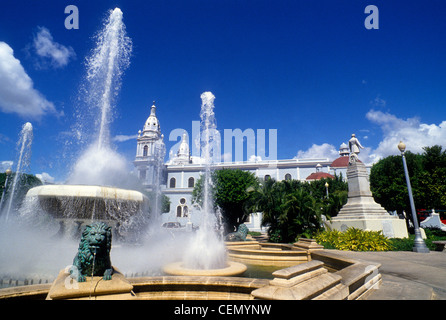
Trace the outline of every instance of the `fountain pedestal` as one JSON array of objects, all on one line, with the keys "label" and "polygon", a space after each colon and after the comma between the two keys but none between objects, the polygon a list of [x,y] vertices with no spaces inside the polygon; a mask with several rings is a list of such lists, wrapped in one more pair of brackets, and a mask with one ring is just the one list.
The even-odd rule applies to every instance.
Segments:
[{"label": "fountain pedestal", "polygon": [[79,282],[71,278],[68,270],[66,269],[61,270],[58,276],[52,285],[47,296],[46,300],[73,300],[86,300],[90,299],[95,300],[116,300],[133,299],[134,295],[132,292],[133,286],[115,267],[111,280],[106,281],[100,276],[88,277],[85,282]]},{"label": "fountain pedestal", "polygon": [[193,276],[237,276],[243,274],[247,269],[246,265],[236,262],[231,261],[227,261],[227,266],[223,268],[215,269],[192,269],[185,267],[181,261],[180,262],[176,262],[168,264],[169,265],[164,266],[163,271],[168,274],[172,275]]},{"label": "fountain pedestal", "polygon": [[[90,185],[42,185],[31,189],[27,192],[26,197],[27,201],[35,203],[35,209],[41,210],[53,218],[60,223],[60,228],[57,236],[71,236],[76,237],[79,235],[82,225],[88,224],[93,220],[103,221],[112,226],[114,234],[121,238],[131,241],[134,236],[138,234],[135,231],[142,228],[135,223],[133,224],[128,223],[132,218],[145,216],[149,206],[149,201],[147,197],[139,191],[110,187]],[[118,229],[122,222],[127,222],[127,230],[123,228]]]}]

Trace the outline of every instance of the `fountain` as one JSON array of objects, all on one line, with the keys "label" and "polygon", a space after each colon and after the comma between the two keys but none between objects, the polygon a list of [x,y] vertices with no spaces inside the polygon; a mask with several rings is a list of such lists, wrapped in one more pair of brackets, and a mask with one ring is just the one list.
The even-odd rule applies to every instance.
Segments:
[{"label": "fountain", "polygon": [[[93,295],[95,299],[320,299],[356,299],[369,291],[380,282],[381,276],[377,270],[377,265],[341,258],[329,253],[310,251],[316,246],[311,243],[300,244],[298,251],[285,245],[266,251],[267,244],[256,247],[246,241],[229,245],[229,258],[221,232],[221,219],[211,196],[211,169],[213,159],[220,156],[213,151],[221,149],[215,147],[219,140],[214,111],[214,94],[205,91],[201,96],[201,152],[205,162],[203,203],[201,208],[202,224],[189,243],[175,238],[175,244],[184,254],[183,261],[165,265],[164,272],[182,277],[159,275],[127,278],[114,268],[109,282],[110,262],[106,261],[106,268],[97,274],[93,270],[85,282],[77,283],[70,275],[71,265],[60,272],[53,285],[47,284],[25,285],[14,288],[0,289],[0,298],[39,299],[49,298],[72,299],[92,298],[92,287],[97,295]],[[97,137],[79,158],[74,166],[66,185],[47,185],[31,189],[26,196],[24,215],[39,218],[46,224],[48,215],[53,220],[84,220],[92,224],[93,220],[106,220],[108,224],[126,224],[126,229],[132,234],[134,225],[139,226],[147,221],[144,206],[147,200],[139,191],[119,188],[128,175],[123,157],[116,153],[110,145],[109,126],[112,118],[113,102],[120,85],[120,77],[127,66],[131,49],[130,40],[125,34],[121,9],[112,10],[103,30],[98,34],[98,44],[91,57],[87,59],[88,105],[99,112],[99,122],[95,124]],[[61,239],[54,245],[55,241],[37,237],[35,233],[24,234],[15,226],[6,233],[0,231],[0,256],[1,270],[30,268],[38,274],[42,260],[48,273],[48,265],[60,267],[62,255],[69,255],[75,266],[80,260],[71,258],[74,250],[72,241],[68,244]],[[291,251],[303,253],[292,261],[293,266],[273,273],[274,280],[233,276],[245,273],[246,265],[228,259],[264,260],[268,263]],[[161,241],[149,246],[116,246],[114,250],[126,255],[117,265],[142,263],[148,269],[154,260],[157,268],[164,255],[177,259]],[[158,162],[156,178],[160,181],[161,162],[165,151],[160,143],[158,147]],[[153,212],[159,213],[161,193],[157,185]],[[87,247],[93,255],[92,271],[98,261],[96,243]],[[50,288],[61,288],[60,295]],[[264,253],[272,258],[263,259]]]},{"label": "fountain", "polygon": [[216,128],[216,122],[214,110],[214,102],[215,96],[210,92],[205,92],[201,94],[202,103],[200,115],[201,119],[200,128],[200,147],[205,169],[203,177],[203,196],[201,210],[202,217],[200,226],[186,251],[182,262],[176,262],[165,266],[164,271],[169,274],[182,275],[234,275],[241,274],[247,269],[245,265],[227,260],[225,244],[223,240],[220,212],[214,209],[214,204],[211,190],[212,186],[211,173],[211,168],[214,158],[219,156],[213,152],[221,150],[216,145],[220,140],[219,133]]},{"label": "fountain", "polygon": [[29,214],[44,215],[49,215],[53,219],[60,223],[59,236],[66,236],[75,238],[80,234],[81,226],[87,224],[93,220],[98,220],[106,222],[114,227],[115,236],[119,239],[125,239],[130,240],[129,230],[132,230],[132,224],[137,223],[132,219],[137,219],[142,213],[147,211],[148,205],[148,199],[140,192],[133,190],[99,186],[87,185],[44,185],[30,189],[26,196],[26,200],[34,210]]},{"label": "fountain", "polygon": [[[112,119],[114,103],[121,85],[121,76],[129,64],[129,58],[132,50],[131,39],[126,35],[122,12],[119,8],[115,8],[104,23],[104,27],[96,36],[97,44],[92,53],[86,60],[87,69],[83,95],[86,99],[88,109],[86,113],[93,112],[97,120],[92,131],[97,135],[91,144],[80,156],[73,167],[66,184],[62,185],[46,185],[31,189],[27,195],[27,200],[34,206],[61,222],[60,233],[65,233],[67,228],[74,229],[75,235],[79,234],[81,224],[85,224],[92,220],[99,220],[106,221],[114,227],[114,231],[124,238],[135,231],[136,225],[146,223],[144,215],[147,210],[148,199],[141,192],[126,189],[135,185],[128,177],[128,172],[125,158],[118,154],[111,146],[109,129]],[[122,186],[126,188],[116,188]]]},{"label": "fountain", "polygon": [[[84,113],[84,117],[79,116],[76,133],[82,137],[91,132],[93,133],[93,140],[76,162],[68,179],[68,184],[95,184],[116,186],[127,180],[128,171],[126,167],[126,159],[113,150],[110,141],[109,127],[112,121],[116,99],[121,86],[121,79],[124,71],[129,66],[132,49],[132,41],[126,34],[125,26],[123,22],[123,13],[119,8],[115,8],[110,14],[104,25],[103,29],[96,36],[97,42],[92,54],[86,60],[86,75],[81,94],[86,101],[86,108],[78,111],[79,115]],[[96,119],[91,128],[83,128],[87,124],[91,123],[86,117]]]},{"label": "fountain", "polygon": [[162,193],[161,189],[163,169],[163,165],[166,152],[165,145],[163,141],[163,136],[162,134],[160,139],[155,142],[154,149],[155,164],[154,169],[154,184],[153,197],[152,201],[153,203],[151,213],[151,226],[158,226],[161,224],[160,219],[162,212]]},{"label": "fountain", "polygon": [[1,214],[5,216],[5,222],[8,222],[11,211],[16,204],[14,200],[16,195],[19,180],[23,171],[29,164],[29,160],[31,153],[31,146],[33,138],[33,128],[31,123],[28,122],[23,125],[18,143],[18,160],[17,165],[16,172],[13,179],[12,184],[11,190],[9,195],[7,205]]}]

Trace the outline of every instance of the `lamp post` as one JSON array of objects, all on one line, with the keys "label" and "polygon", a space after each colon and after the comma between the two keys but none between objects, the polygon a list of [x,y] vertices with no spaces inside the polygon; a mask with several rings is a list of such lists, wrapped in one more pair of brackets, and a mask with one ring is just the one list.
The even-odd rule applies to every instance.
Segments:
[{"label": "lamp post", "polygon": [[0,203],[0,213],[1,213],[5,197],[5,195],[8,183],[9,178],[12,172],[12,170],[10,169],[8,169],[5,171],[6,177],[4,188],[2,193],[2,197]]},{"label": "lamp post", "polygon": [[328,189],[329,185],[327,181],[325,184],[326,192],[326,198],[328,199],[329,198],[329,194]]},{"label": "lamp post", "polygon": [[398,144],[398,148],[400,151],[402,156],[403,164],[405,175],[408,191],[413,220],[415,232],[415,237],[413,251],[423,253],[429,253],[429,250],[426,245],[422,238],[415,209],[415,206],[413,198],[409,175],[405,157],[405,153],[406,145],[402,141]]}]

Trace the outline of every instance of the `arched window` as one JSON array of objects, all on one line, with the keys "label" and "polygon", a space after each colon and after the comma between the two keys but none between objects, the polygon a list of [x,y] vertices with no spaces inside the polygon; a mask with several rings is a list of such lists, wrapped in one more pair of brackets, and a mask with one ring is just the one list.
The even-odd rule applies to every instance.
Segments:
[{"label": "arched window", "polygon": [[291,174],[287,173],[285,176],[285,180],[287,181],[290,181],[292,178]]},{"label": "arched window", "polygon": [[180,201],[180,205],[177,206],[177,217],[188,217],[188,206],[186,204],[186,199],[184,198],[180,198],[179,203]]},{"label": "arched window", "polygon": [[265,175],[264,178],[265,182],[266,181],[271,179],[271,176],[269,175]]},{"label": "arched window", "polygon": [[192,177],[191,176],[188,180],[188,186],[189,188],[193,188],[194,186],[194,178]]},{"label": "arched window", "polygon": [[144,157],[148,156],[148,147],[146,144],[143,149],[143,155]]},{"label": "arched window", "polygon": [[176,179],[172,177],[170,180],[169,187],[171,188],[175,188],[176,186]]}]

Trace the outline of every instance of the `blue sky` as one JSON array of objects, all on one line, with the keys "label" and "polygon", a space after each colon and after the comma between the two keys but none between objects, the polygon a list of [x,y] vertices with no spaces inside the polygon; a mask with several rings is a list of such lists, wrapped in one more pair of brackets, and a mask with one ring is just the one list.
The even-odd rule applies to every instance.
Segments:
[{"label": "blue sky", "polygon": [[[403,138],[409,150],[420,153],[423,146],[439,144],[446,148],[446,2],[439,0],[402,2],[397,1],[345,0],[336,1],[232,0],[83,1],[44,1],[2,0],[0,8],[0,164],[17,159],[16,145],[21,127],[27,120],[33,124],[34,136],[29,171],[34,174],[44,174],[51,181],[63,181],[79,150],[70,133],[75,118],[78,93],[85,71],[84,59],[96,45],[92,37],[101,27],[108,10],[118,7],[123,11],[127,33],[134,43],[129,68],[125,71],[111,129],[111,136],[129,138],[113,141],[117,151],[128,160],[130,169],[136,150],[135,134],[140,130],[149,114],[152,101],[156,100],[158,116],[168,151],[177,141],[168,141],[169,133],[179,127],[191,132],[192,122],[199,120],[201,92],[210,91],[215,95],[215,110],[218,129],[277,129],[278,137],[277,155],[280,160],[298,157],[336,157],[339,145],[355,133],[365,147],[360,156],[368,163],[397,152],[396,144]],[[64,9],[73,3],[79,8],[79,29],[66,30]],[[364,9],[371,4],[379,8],[379,29],[366,30]],[[23,80],[29,87],[23,90],[19,80]],[[45,46],[37,47],[39,36]]]}]

